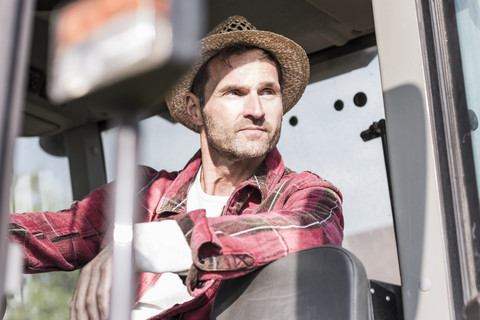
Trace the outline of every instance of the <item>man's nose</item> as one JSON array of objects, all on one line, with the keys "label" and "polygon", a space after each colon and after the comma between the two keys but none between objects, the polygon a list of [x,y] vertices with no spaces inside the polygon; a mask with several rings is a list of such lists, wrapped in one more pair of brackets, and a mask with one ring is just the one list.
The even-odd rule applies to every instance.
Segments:
[{"label": "man's nose", "polygon": [[245,101],[244,112],[244,117],[249,117],[249,116],[255,119],[258,119],[264,117],[265,113],[259,95],[256,93],[251,93]]}]

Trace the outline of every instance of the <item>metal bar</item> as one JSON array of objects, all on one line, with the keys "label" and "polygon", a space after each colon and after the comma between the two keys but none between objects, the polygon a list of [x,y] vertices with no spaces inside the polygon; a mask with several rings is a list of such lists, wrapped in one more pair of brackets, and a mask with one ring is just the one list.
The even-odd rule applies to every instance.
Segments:
[{"label": "metal bar", "polygon": [[394,203],[393,197],[392,186],[390,171],[390,165],[389,156],[388,145],[386,128],[386,124],[384,119],[381,119],[378,124],[381,134],[381,138],[383,149],[384,160],[386,169],[386,174],[388,185],[392,215],[394,223],[395,225],[395,218],[393,202]]},{"label": "metal bar", "polygon": [[136,191],[138,190],[137,185],[136,170],[138,149],[137,145],[138,125],[136,118],[129,115],[124,115],[119,130],[117,144],[117,177],[115,197],[113,206],[115,214],[113,237],[114,235],[113,254],[113,272],[112,291],[110,313],[110,319],[120,320],[125,319],[130,319],[130,315],[133,302],[134,275],[133,254],[132,242],[133,238],[133,224],[135,220],[137,209]]},{"label": "metal bar", "polygon": [[376,138],[380,137],[382,142],[384,160],[386,171],[386,175],[389,192],[391,208],[392,212],[392,216],[395,217],[394,211],[392,185],[390,173],[390,167],[388,147],[385,119],[382,119],[377,122],[375,122],[366,130],[361,132],[360,136],[362,140],[366,142]]},{"label": "metal bar", "polygon": [[97,123],[90,123],[69,131],[65,133],[65,140],[66,152],[68,156],[73,193],[74,199],[78,200],[83,198],[93,190],[107,183],[105,163],[100,129]]},{"label": "metal bar", "polygon": [[22,107],[25,95],[27,64],[29,51],[35,0],[0,0],[0,21],[2,21],[2,28],[0,28],[0,37],[2,43],[0,47],[0,176],[1,180],[0,203],[0,297],[4,297],[5,269],[6,262],[8,213],[13,167],[13,151],[16,137],[20,127]]}]

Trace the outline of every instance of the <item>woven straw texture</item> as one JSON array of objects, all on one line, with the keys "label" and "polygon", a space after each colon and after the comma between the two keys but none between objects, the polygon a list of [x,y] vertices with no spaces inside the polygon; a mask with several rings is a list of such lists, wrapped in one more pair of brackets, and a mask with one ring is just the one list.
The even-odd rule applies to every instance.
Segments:
[{"label": "woven straw texture", "polygon": [[189,72],[184,75],[180,79],[166,95],[166,102],[172,116],[179,122],[188,128],[199,133],[199,128],[190,122],[185,106],[185,96],[190,92],[194,77],[202,65],[217,53],[220,49],[236,44],[244,44],[254,46],[268,51],[274,55],[282,68],[282,98],[284,114],[292,108],[298,101],[302,95],[308,83],[309,75],[309,64],[307,56],[304,50],[297,44],[291,40],[283,36],[271,32],[258,30],[242,16],[231,16],[225,20],[212,30],[199,44],[199,54],[197,60]]}]

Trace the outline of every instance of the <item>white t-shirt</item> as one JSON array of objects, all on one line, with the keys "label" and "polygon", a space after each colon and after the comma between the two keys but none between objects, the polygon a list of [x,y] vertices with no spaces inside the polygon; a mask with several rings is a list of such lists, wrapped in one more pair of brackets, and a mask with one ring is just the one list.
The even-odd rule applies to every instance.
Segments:
[{"label": "white t-shirt", "polygon": [[190,189],[188,194],[187,201],[187,212],[198,209],[202,208],[206,210],[206,217],[218,217],[221,215],[223,208],[228,200],[229,196],[215,196],[205,193],[201,186],[200,179],[202,168],[201,166]]},{"label": "white t-shirt", "polygon": [[[170,220],[156,223],[144,223],[138,230],[147,227],[149,231],[136,234],[135,237],[140,240],[135,241],[135,254],[137,260],[140,256],[143,261],[137,261],[137,265],[148,266],[147,271],[159,273],[164,273],[157,281],[146,293],[135,306],[131,315],[131,320],[144,320],[172,307],[176,304],[180,304],[188,301],[194,298],[189,295],[186,287],[183,283],[178,275],[181,271],[177,273],[165,272],[167,271],[183,269],[178,265],[184,265],[184,271],[188,271],[192,262],[191,257],[179,257],[178,252],[185,252],[190,249],[186,241],[182,241],[183,234],[178,224],[172,224]],[[216,217],[220,216],[229,196],[214,196],[206,194],[202,189],[200,181],[202,168],[201,166],[189,191],[187,199],[187,212],[202,208],[206,210],[207,217]],[[156,247],[161,247],[163,250],[158,254],[154,253]],[[175,260],[175,267],[168,264]],[[179,239],[174,241],[171,239]],[[151,245],[155,242],[155,246]]]}]

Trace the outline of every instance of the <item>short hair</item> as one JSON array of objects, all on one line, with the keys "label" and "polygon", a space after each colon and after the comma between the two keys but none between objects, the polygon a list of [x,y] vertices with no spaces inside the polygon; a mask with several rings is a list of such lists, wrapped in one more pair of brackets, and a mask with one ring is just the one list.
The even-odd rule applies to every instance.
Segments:
[{"label": "short hair", "polygon": [[275,63],[278,75],[280,85],[282,81],[282,72],[280,64],[272,53],[261,48],[255,46],[244,44],[236,44],[224,48],[220,50],[206,62],[203,64],[197,73],[192,83],[191,92],[196,95],[199,99],[201,109],[205,104],[205,87],[207,82],[209,78],[208,71],[208,65],[213,59],[218,58],[227,66],[231,67],[229,62],[229,58],[234,55],[240,55],[248,51],[258,49],[262,50],[264,54],[264,58],[271,61]]}]

